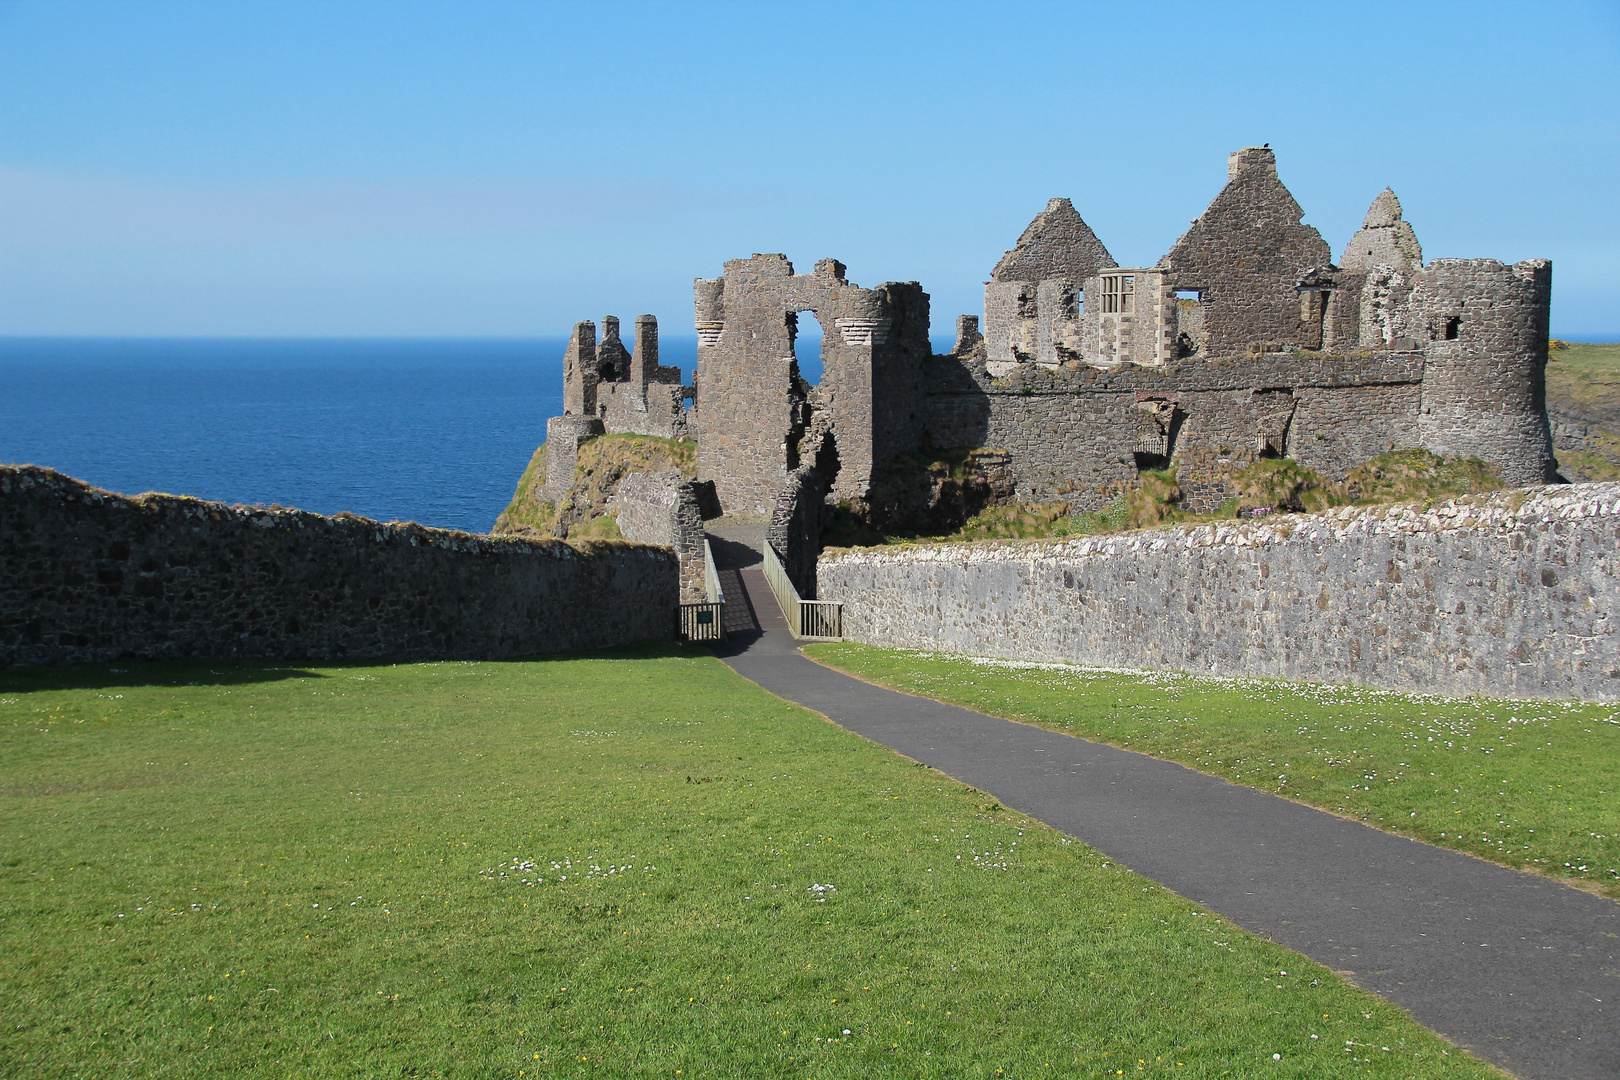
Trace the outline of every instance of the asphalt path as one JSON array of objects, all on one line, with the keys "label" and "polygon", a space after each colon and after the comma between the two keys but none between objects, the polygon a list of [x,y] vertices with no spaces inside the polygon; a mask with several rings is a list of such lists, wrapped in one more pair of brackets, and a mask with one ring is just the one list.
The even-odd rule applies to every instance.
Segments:
[{"label": "asphalt path", "polygon": [[[1400,837],[1165,761],[871,685],[812,662],[789,635],[747,539],[715,540],[716,560],[736,575],[727,582],[727,604],[752,601],[718,655],[743,677],[856,733],[996,797],[1001,803],[1086,842],[1131,869],[1257,933],[1306,955],[1409,1011],[1418,1021],[1496,1065],[1528,1080],[1616,1080],[1620,1071],[1620,905],[1550,880]],[[732,580],[749,594],[734,598]]]}]

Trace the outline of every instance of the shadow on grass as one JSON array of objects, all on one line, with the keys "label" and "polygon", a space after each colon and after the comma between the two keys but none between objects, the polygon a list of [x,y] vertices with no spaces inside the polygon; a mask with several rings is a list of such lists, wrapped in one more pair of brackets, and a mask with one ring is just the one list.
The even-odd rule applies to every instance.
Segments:
[{"label": "shadow on grass", "polygon": [[279,660],[232,661],[224,660],[183,660],[121,661],[116,663],[24,668],[0,671],[0,694],[61,690],[145,686],[225,686],[275,682],[290,679],[326,679],[325,671],[371,668],[382,666],[464,662],[507,664],[527,664],[587,659],[616,660],[640,660],[670,658],[690,659],[714,655],[706,648],[668,642],[652,641],[606,649],[471,661],[459,658],[395,660],[390,658],[317,662],[321,671]]},{"label": "shadow on grass", "polygon": [[193,661],[175,660],[133,661],[115,663],[23,668],[0,672],[0,691],[17,692],[145,686],[220,685],[240,685],[298,678],[326,678],[318,672],[288,666],[283,661]]}]

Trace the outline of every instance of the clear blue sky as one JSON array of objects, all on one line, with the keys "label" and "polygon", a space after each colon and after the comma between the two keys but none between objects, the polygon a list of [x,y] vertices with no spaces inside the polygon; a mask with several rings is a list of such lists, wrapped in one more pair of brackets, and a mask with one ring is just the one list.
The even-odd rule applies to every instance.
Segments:
[{"label": "clear blue sky", "polygon": [[1229,150],[1268,141],[1288,185],[1337,254],[1385,184],[1397,190],[1428,256],[1554,259],[1556,335],[1620,335],[1620,3],[884,3],[635,3],[55,2],[0,0],[0,334],[241,335],[551,335],[603,314],[657,313],[667,333],[691,333],[690,281],[754,251],[784,251],[802,268],[834,255],[860,284],[918,279],[933,296],[935,333],[981,307],[986,272],[1050,196],[1069,196],[1122,264],[1152,264],[1220,189]]}]

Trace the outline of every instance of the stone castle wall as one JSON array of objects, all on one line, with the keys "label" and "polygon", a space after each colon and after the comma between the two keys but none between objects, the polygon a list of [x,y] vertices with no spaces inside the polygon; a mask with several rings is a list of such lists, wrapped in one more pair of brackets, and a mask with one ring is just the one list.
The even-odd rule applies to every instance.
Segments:
[{"label": "stone castle wall", "polygon": [[1351,468],[1386,450],[1419,445],[1418,415],[1423,372],[1422,356],[1409,353],[1375,353],[1355,356],[1268,354],[1214,362],[1191,358],[1159,367],[1127,365],[1111,370],[1082,365],[1064,369],[1022,364],[997,379],[984,361],[936,356],[927,368],[924,420],[932,445],[939,447],[991,447],[1007,451],[1020,499],[1068,499],[1081,509],[1099,508],[1137,480],[1137,452],[1175,460],[1184,486],[1214,481],[1226,463],[1235,472],[1267,448],[1338,480]]},{"label": "stone castle wall", "polygon": [[1412,294],[1407,332],[1425,341],[1426,359],[1420,426],[1424,445],[1443,455],[1476,455],[1499,467],[1507,484],[1524,487],[1553,480],[1556,468],[1545,404],[1545,370],[1547,362],[1551,267],[1547,260],[1530,260],[1509,266],[1495,260],[1436,259],[1427,267]]},{"label": "stone castle wall", "polygon": [[426,659],[492,659],[673,638],[677,586],[676,558],[669,550],[615,542],[580,549],[564,543],[490,538],[410,524],[384,524],[351,515],[328,517],[289,509],[236,506],[160,494],[127,499],[39,467],[0,467],[0,667],[110,661],[122,658]]},{"label": "stone castle wall", "polygon": [[1614,553],[1620,545],[1620,483],[1544,488],[1456,500],[1438,507],[1348,508],[1319,516],[1205,526],[1052,543],[915,546],[828,552],[817,569],[821,597],[842,602],[844,635],[864,643],[1043,661],[1356,683],[1399,689],[1536,698],[1620,699],[1620,581],[1615,576]]},{"label": "stone castle wall", "polygon": [[622,536],[634,542],[673,547],[679,561],[680,603],[697,603],[706,600],[704,551],[705,531],[695,482],[674,473],[632,473],[621,479],[609,505]]},{"label": "stone castle wall", "polygon": [[[698,451],[699,477],[713,481],[725,512],[768,514],[790,474],[803,463],[824,464],[834,491],[841,498],[864,496],[876,465],[920,444],[920,370],[929,353],[928,296],[914,283],[888,283],[869,290],[846,280],[843,265],[831,259],[819,261],[813,273],[799,274],[780,253],[728,261],[722,278],[695,281],[695,318],[699,339],[695,392],[702,411],[703,432]],[[794,351],[796,328],[806,312],[823,328],[823,379],[812,388],[800,377]]]},{"label": "stone castle wall", "polygon": [[650,314],[637,317],[633,352],[623,346],[618,317],[604,316],[600,341],[595,323],[587,320],[575,324],[564,357],[564,415],[577,421],[597,420],[607,433],[641,434],[676,439],[692,434],[692,418],[684,405],[692,390],[682,385],[680,368],[660,365],[657,319]]},{"label": "stone castle wall", "polygon": [[1278,178],[1274,152],[1268,148],[1250,147],[1230,155],[1227,184],[1161,261],[1167,271],[1167,289],[1199,292],[1202,318],[1203,354],[1217,358],[1243,352],[1250,342],[1278,341],[1304,345],[1301,300],[1295,284],[1302,270],[1331,263],[1331,251],[1315,229],[1301,223],[1303,211]]},{"label": "stone castle wall", "polygon": [[[1095,510],[1140,482],[1141,471],[1174,466],[1187,510],[1210,512],[1233,492],[1231,476],[1261,457],[1288,457],[1333,479],[1386,451],[1425,448],[1444,456],[1478,456],[1515,487],[1556,479],[1544,392],[1551,269],[1547,261],[1423,260],[1416,235],[1389,188],[1376,197],[1338,265],[1279,177],[1273,150],[1260,145],[1230,155],[1225,186],[1161,260],[1152,267],[1121,268],[1067,199],[1052,199],[993,269],[986,285],[984,335],[964,321],[951,356],[933,356],[928,344],[929,298],[915,282],[861,288],[833,258],[802,274],[780,253],[727,261],[722,277],[694,281],[694,319],[699,339],[693,410],[682,411],[682,389],[658,385],[652,317],[638,319],[635,355],[624,350],[616,319],[578,324],[565,359],[565,413],[604,421],[606,430],[693,431],[701,405],[698,474],[713,483],[725,513],[769,514],[797,468],[814,465],[836,503],[866,504],[897,528],[907,525],[871,502],[897,487],[888,481],[933,451],[985,450],[1001,455],[1019,498]],[[823,326],[823,378],[808,386],[794,358],[795,331],[807,314]],[[571,442],[557,448],[559,478],[575,450]]]},{"label": "stone castle wall", "polygon": [[828,522],[829,510],[824,501],[827,489],[824,480],[813,466],[802,465],[791,474],[779,494],[766,530],[766,541],[773,549],[803,599],[816,599],[816,571],[822,533]]}]

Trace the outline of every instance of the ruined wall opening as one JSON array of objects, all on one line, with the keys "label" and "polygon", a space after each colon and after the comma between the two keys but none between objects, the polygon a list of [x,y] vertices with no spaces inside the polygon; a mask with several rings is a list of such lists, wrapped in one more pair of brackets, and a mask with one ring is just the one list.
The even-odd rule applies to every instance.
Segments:
[{"label": "ruined wall opening", "polygon": [[826,489],[830,491],[836,482],[840,467],[840,462],[834,434],[829,431],[823,438],[814,458],[814,467],[824,480]]},{"label": "ruined wall opening", "polygon": [[792,345],[792,353],[796,364],[795,373],[809,387],[819,386],[824,374],[823,348],[825,335],[820,319],[812,309],[787,313],[788,329]]},{"label": "ruined wall opening", "polygon": [[1445,319],[1443,334],[1445,340],[1456,340],[1459,338],[1461,321],[1459,316],[1455,316]]},{"label": "ruined wall opening", "polygon": [[1159,471],[1169,468],[1171,461],[1169,457],[1161,453],[1137,451],[1134,455],[1134,465],[1138,472],[1153,471]]},{"label": "ruined wall opening", "polygon": [[1300,295],[1301,345],[1307,349],[1320,349],[1324,346],[1328,312],[1330,306],[1332,293],[1328,290],[1302,289]]}]

